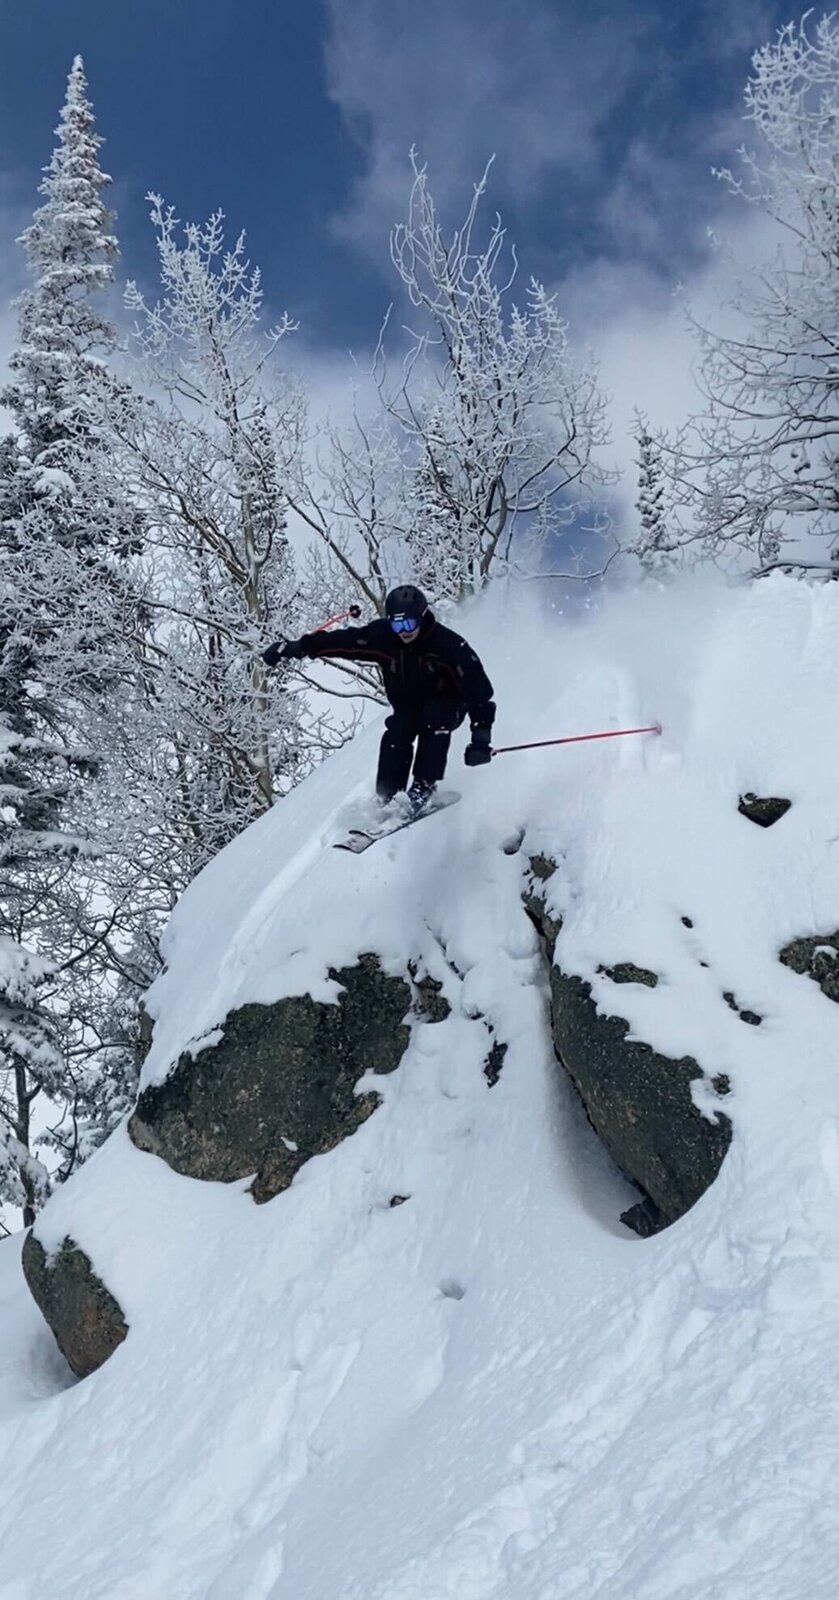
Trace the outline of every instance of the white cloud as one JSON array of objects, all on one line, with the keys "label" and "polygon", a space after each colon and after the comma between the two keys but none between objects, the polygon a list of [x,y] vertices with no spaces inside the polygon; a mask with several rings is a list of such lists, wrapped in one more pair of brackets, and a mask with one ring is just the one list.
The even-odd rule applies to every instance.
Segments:
[{"label": "white cloud", "polygon": [[630,7],[608,17],[574,9],[562,15],[541,0],[525,0],[513,8],[503,0],[482,0],[482,4],[432,0],[419,7],[410,0],[359,0],[350,7],[341,0],[328,0],[331,28],[327,49],[327,88],[367,155],[367,167],[338,223],[344,234],[378,253],[391,225],[405,208],[409,147],[414,143],[432,171],[434,191],[443,204],[456,193],[459,205],[491,154],[499,152],[493,184],[494,193],[534,193],[547,172],[565,165],[584,172],[594,155],[596,130],[624,91],[638,63],[642,25]]},{"label": "white cloud", "polygon": [[[632,432],[636,409],[646,415],[653,426],[673,430],[703,408],[694,375],[699,346],[688,326],[682,298],[650,271],[633,263],[593,263],[564,282],[560,291],[562,311],[569,319],[575,346],[591,348],[598,363],[603,386],[611,396],[612,441],[603,458],[622,475],[614,497],[625,516],[633,517],[637,490],[636,448]],[[743,326],[743,316],[727,304],[751,266],[770,257],[778,235],[772,224],[761,215],[745,209],[735,215],[723,210],[718,228],[726,243],[725,253],[713,253],[680,286],[694,316],[705,326],[730,333]]]},{"label": "white cloud", "polygon": [[[542,208],[554,205],[578,218],[577,231],[595,232],[622,255],[665,260],[694,244],[712,187],[709,169],[742,138],[741,97],[751,51],[773,33],[768,0],[696,0],[689,30],[677,41],[663,12],[651,4],[570,6],[547,0],[426,0],[421,7],[413,0],[325,0],[330,24],[325,51],[327,88],[363,154],[364,168],[334,226],[385,267],[389,228],[404,214],[409,178],[407,154],[413,144],[430,169],[433,190],[445,221],[459,220],[472,185],[495,152],[491,197],[505,209],[537,200]],[[712,95],[684,94],[684,86],[721,72],[729,83],[734,63],[744,76],[732,91],[731,106],[708,109]],[[679,129],[671,150],[665,129]],[[614,137],[623,125],[625,143]]]}]

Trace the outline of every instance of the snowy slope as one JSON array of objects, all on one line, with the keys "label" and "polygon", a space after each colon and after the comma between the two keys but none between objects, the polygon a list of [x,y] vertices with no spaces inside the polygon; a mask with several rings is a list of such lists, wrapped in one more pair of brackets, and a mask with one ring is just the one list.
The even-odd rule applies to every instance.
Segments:
[{"label": "snowy slope", "polygon": [[[258,1209],[238,1185],[199,1185],[135,1150],[120,1131],[48,1207],[38,1231],[49,1246],[71,1231],[124,1306],[132,1332],[113,1358],[85,1383],[71,1384],[17,1277],[17,1240],[0,1246],[0,1600],[652,1600],[820,1600],[836,1596],[839,1333],[839,1009],[776,960],[786,939],[839,927],[839,753],[833,731],[839,681],[839,591],[776,579],[753,587],[628,596],[588,622],[547,628],[531,616],[485,614],[470,627],[500,691],[499,742],[662,718],[664,736],[498,759],[488,772],[454,768],[464,802],[356,859],[323,847],[350,795],[368,784],[377,735],[371,729],[214,862],[184,897],[170,928],[167,972],[151,998],[158,1020],[147,1077],[159,1079],[186,1044],[210,1038],[230,1005],[307,991],[328,997],[327,969],[372,948],[396,971],[413,955],[442,981],[453,1011],[446,1023],[416,1025],[403,1066],[379,1084],[385,1103],[350,1141],[305,1165],[289,1192]],[[560,854],[561,963],[608,990],[596,967],[630,959],[663,975],[657,988],[621,987],[621,1011],[653,1046],[731,1076],[735,1140],[717,1184],[680,1223],[649,1242],[632,1237],[616,1220],[629,1195],[588,1129],[549,1052],[543,965],[518,896],[526,851]],[[736,815],[738,792],[789,794],[794,809],[768,832]],[[496,1088],[485,1081],[486,1017],[510,1048]],[[750,1029],[723,1001],[724,989],[766,1020]]]}]

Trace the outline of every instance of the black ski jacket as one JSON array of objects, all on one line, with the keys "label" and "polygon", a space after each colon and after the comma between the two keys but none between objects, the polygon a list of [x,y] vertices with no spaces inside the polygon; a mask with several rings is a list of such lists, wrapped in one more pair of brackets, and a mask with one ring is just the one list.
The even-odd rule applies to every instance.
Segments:
[{"label": "black ski jacket", "polygon": [[335,657],[372,663],[379,668],[388,700],[396,708],[417,706],[428,700],[440,698],[466,708],[473,729],[491,729],[495,715],[492,686],[476,653],[460,635],[436,621],[431,612],[426,612],[421,622],[419,638],[403,644],[386,619],[375,619],[366,625],[304,635],[300,642],[306,656],[313,658]]}]

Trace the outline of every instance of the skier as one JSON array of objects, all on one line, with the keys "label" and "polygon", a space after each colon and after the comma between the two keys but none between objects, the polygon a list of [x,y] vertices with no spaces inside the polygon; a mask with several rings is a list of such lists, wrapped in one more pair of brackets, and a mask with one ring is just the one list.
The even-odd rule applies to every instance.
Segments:
[{"label": "skier", "polygon": [[263,654],[263,660],[272,668],[282,659],[335,658],[371,663],[379,668],[391,710],[381,742],[376,783],[377,796],[385,804],[407,788],[413,762],[412,782],[407,794],[413,810],[420,812],[444,775],[451,735],[469,713],[472,734],[465,752],[465,763],[473,767],[491,761],[491,730],[495,714],[492,686],[476,653],[461,636],[437,621],[423,593],[413,585],[401,585],[387,595],[384,618],[377,618],[364,625],[308,634],[298,640],[273,643]]}]

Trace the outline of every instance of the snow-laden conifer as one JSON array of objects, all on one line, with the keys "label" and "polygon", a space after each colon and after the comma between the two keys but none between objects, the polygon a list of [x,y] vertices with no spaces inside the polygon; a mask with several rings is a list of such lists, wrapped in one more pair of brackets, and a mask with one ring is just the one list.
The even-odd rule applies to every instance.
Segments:
[{"label": "snow-laden conifer", "polygon": [[79,538],[85,534],[84,507],[74,502],[75,452],[79,434],[86,431],[85,402],[89,389],[101,380],[103,360],[116,346],[115,330],[98,303],[112,283],[117,244],[104,194],[111,181],[98,162],[102,140],[96,132],[81,56],[76,57],[69,76],[66,96],[56,133],[59,139],[39,190],[45,199],[19,240],[26,255],[33,284],[19,297],[19,337],[9,361],[11,379],[0,398],[13,417],[19,449],[19,486],[23,505],[42,504],[48,512],[54,536]]},{"label": "snow-laden conifer", "polygon": [[645,569],[660,572],[679,563],[681,548],[678,533],[674,536],[668,526],[667,481],[660,445],[651,432],[645,419],[639,417],[636,424],[635,435],[638,452],[638,498],[636,502],[639,524],[637,538],[627,547]]},{"label": "snow-laden conifer", "polygon": [[21,238],[32,281],[18,301],[19,333],[2,402],[11,415],[12,431],[0,444],[0,728],[3,794],[0,935],[3,950],[0,1022],[0,1123],[5,1129],[3,1195],[33,1211],[48,1182],[33,1154],[35,1142],[61,1126],[79,1102],[84,1076],[70,1063],[84,1027],[62,973],[81,983],[96,894],[92,878],[71,863],[90,851],[79,823],[79,776],[94,771],[88,741],[92,706],[112,694],[121,672],[114,649],[126,591],[117,552],[135,537],[137,522],[114,492],[94,414],[102,408],[98,393],[112,382],[105,362],[117,344],[114,328],[100,308],[112,281],[116,242],[103,196],[110,180],[98,163],[99,148],[81,58],[74,60],[57,131],[58,141],[41,186],[43,201]]},{"label": "snow-laden conifer", "polygon": [[17,632],[13,613],[14,597],[0,587],[0,1199],[22,1206],[28,1221],[50,1186],[46,1170],[34,1156],[33,1105],[43,1097],[59,1105],[69,1089],[59,1016],[44,1000],[44,989],[55,968],[49,954],[53,925],[62,921],[62,887],[69,860],[88,847],[84,839],[62,827],[62,814],[70,787],[85,758],[48,734],[57,709],[33,691],[31,659]]}]

